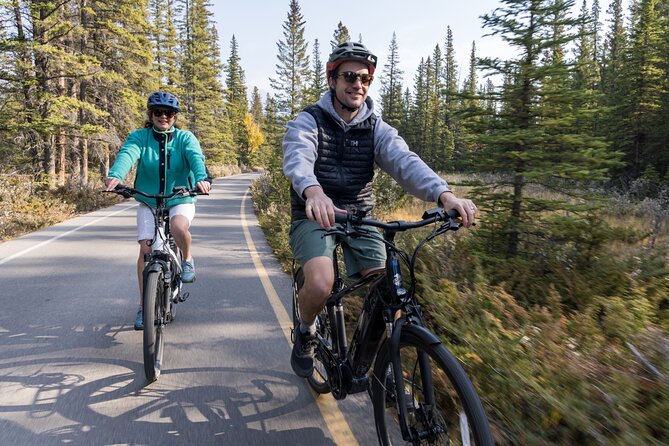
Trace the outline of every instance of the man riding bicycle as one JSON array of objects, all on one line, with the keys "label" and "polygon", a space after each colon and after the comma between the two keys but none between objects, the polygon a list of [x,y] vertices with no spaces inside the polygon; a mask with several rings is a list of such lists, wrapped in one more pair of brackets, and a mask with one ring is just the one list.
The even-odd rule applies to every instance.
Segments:
[{"label": "man riding bicycle", "polygon": [[[460,213],[463,225],[468,227],[474,222],[476,207],[471,200],[457,198],[449,188],[448,184],[411,151],[395,129],[374,113],[374,103],[367,95],[378,60],[362,43],[346,42],[337,46],[330,56],[326,66],[326,76],[330,88],[317,103],[307,107],[292,121],[288,122],[283,144],[284,156],[283,171],[291,181],[291,216],[290,243],[294,258],[301,264],[304,274],[304,283],[299,293],[300,326],[296,333],[290,364],[297,376],[308,377],[312,372],[316,334],[315,318],[324,307],[333,285],[334,273],[332,258],[335,243],[332,237],[323,237],[324,232],[332,228],[335,222],[334,213],[352,210],[370,212],[373,207],[372,187],[375,164],[389,174],[408,192],[426,201],[435,201],[446,209],[455,209]],[[385,265],[385,250],[382,241],[366,238],[343,240],[344,255],[348,276],[365,275]]]},{"label": "man riding bicycle", "polygon": [[[148,194],[170,193],[175,186],[197,187],[202,193],[208,193],[211,187],[211,181],[205,166],[205,159],[198,140],[191,132],[178,128],[176,121],[180,108],[177,98],[169,92],[155,92],[149,96],[147,103],[147,120],[144,127],[131,133],[118,153],[115,161],[105,181],[105,191],[113,190],[125,177],[133,166],[138,162],[134,187]],[[195,281],[194,262],[191,253],[191,236],[189,228],[195,214],[195,197],[185,196],[169,201],[170,230],[183,255],[181,279],[185,284]],[[144,255],[151,251],[151,241],[154,237],[154,216],[149,206],[155,207],[155,201],[138,195],[137,199],[142,202],[137,211],[137,239],[140,247],[137,267],[140,301],[140,307],[136,315],[134,326],[135,330],[143,330],[142,309]]]}]

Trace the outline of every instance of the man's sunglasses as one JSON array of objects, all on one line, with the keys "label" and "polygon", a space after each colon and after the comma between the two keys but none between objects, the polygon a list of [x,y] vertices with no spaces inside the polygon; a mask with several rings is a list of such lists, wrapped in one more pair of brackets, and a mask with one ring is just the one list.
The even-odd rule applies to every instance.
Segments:
[{"label": "man's sunglasses", "polygon": [[347,83],[352,84],[359,80],[363,86],[368,86],[373,80],[374,76],[366,73],[360,74],[350,71],[344,71],[346,72],[339,73],[337,77],[342,77]]},{"label": "man's sunglasses", "polygon": [[165,116],[171,119],[172,118],[176,115],[176,111],[172,110],[153,109],[152,112],[153,116],[158,117]]}]

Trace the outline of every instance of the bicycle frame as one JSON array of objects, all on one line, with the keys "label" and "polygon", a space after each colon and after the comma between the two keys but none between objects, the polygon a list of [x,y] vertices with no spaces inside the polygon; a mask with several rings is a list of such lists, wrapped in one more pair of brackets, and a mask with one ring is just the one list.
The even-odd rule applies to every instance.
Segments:
[{"label": "bicycle frame", "polygon": [[[163,199],[158,198],[156,208],[152,208],[155,226],[154,233],[154,237],[151,244],[153,250],[144,256],[145,265],[144,276],[150,271],[159,269],[163,270],[164,283],[165,289],[170,291],[169,299],[173,303],[181,302],[186,299],[180,295],[181,287],[180,275],[182,271],[181,264],[176,251],[176,245],[170,231],[169,215]],[[167,310],[170,305],[165,301],[161,306]],[[167,311],[163,314],[161,319],[167,317]],[[160,323],[163,324],[168,321],[161,320]]]},{"label": "bicycle frame", "polygon": [[[151,271],[162,270],[166,289],[171,291],[169,298],[172,303],[182,302],[187,299],[188,294],[180,294],[181,286],[180,275],[182,271],[180,260],[178,256],[176,244],[171,234],[167,202],[172,198],[178,195],[191,195],[199,194],[198,188],[189,189],[185,187],[177,187],[169,194],[148,194],[139,190],[119,184],[112,192],[119,194],[127,198],[139,195],[156,200],[156,207],[151,209],[154,216],[154,236],[151,242],[152,250],[144,256],[145,266],[143,273],[145,279],[147,273]],[[163,320],[166,316],[167,311],[161,317],[161,324],[168,322]],[[166,302],[161,305],[166,310],[168,310],[168,303]]]},{"label": "bicycle frame", "polygon": [[[337,399],[343,399],[349,394],[368,390],[368,374],[381,344],[386,338],[397,339],[397,344],[402,327],[406,324],[413,324],[422,328],[422,319],[419,306],[414,299],[415,278],[413,272],[413,261],[422,243],[415,249],[412,260],[405,259],[409,264],[411,285],[408,290],[404,288],[398,256],[403,254],[395,245],[394,241],[397,231],[407,229],[399,222],[395,222],[397,227],[392,224],[382,224],[349,214],[344,217],[337,215],[338,223],[345,225],[343,229],[330,231],[329,236],[347,236],[354,233],[359,236],[378,237],[370,234],[365,235],[352,227],[353,220],[358,224],[372,222],[383,229],[383,239],[386,251],[385,267],[362,278],[345,287],[339,272],[336,248],[333,257],[335,283],[331,296],[327,299],[326,308],[331,325],[333,345],[323,350],[331,368],[336,368],[344,381],[341,386],[332,389],[333,396]],[[347,295],[367,284],[371,284],[363,302],[363,307],[349,346],[347,340],[342,300]],[[426,216],[436,222],[438,211],[427,211]],[[425,220],[420,224],[408,224],[407,228],[423,226],[429,223]],[[396,320],[395,316],[398,310],[404,310],[405,316]],[[441,232],[458,229],[458,225],[448,227]],[[394,344],[394,351],[398,351],[399,346]],[[338,240],[337,247],[342,243]]]}]

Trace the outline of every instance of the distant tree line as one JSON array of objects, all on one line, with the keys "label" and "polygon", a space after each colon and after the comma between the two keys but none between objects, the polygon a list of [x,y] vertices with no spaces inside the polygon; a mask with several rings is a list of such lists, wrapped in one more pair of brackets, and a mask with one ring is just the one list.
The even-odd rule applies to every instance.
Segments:
[{"label": "distant tree line", "polygon": [[[388,57],[376,75],[381,87],[377,102],[385,120],[396,127],[412,148],[438,171],[491,171],[507,175],[504,182],[514,190],[510,205],[516,218],[524,186],[537,181],[545,185],[556,180],[599,180],[613,177],[622,184],[648,174],[663,179],[669,166],[668,85],[669,9],[667,0],[633,0],[627,18],[621,0],[613,0],[604,17],[598,0],[583,3],[579,14],[573,16],[574,0],[501,0],[497,9],[481,18],[485,28],[516,50],[515,59],[477,58],[476,43],[472,42],[469,66],[461,69],[456,63],[453,32],[445,23],[445,39],[420,61],[410,86],[400,68],[400,41],[394,33],[390,39]],[[235,36],[231,38],[229,59],[223,64],[209,0],[122,0],[108,3],[99,0],[29,1],[13,0],[0,4],[0,59],[0,98],[1,102],[0,157],[3,171],[28,173],[45,178],[51,187],[67,184],[87,187],[90,168],[104,172],[127,134],[143,120],[145,96],[158,88],[177,94],[185,110],[179,122],[195,132],[212,162],[246,165],[278,165],[283,125],[306,105],[317,100],[327,88],[321,52],[328,53],[316,39],[311,47],[305,38],[306,21],[297,0],[290,0],[278,50],[275,76],[270,77],[272,93],[261,99],[257,86],[249,94]],[[330,46],[352,39],[349,29],[341,21],[335,24]],[[508,253],[514,254],[513,241],[508,241]],[[355,40],[365,43],[361,33]]]}]

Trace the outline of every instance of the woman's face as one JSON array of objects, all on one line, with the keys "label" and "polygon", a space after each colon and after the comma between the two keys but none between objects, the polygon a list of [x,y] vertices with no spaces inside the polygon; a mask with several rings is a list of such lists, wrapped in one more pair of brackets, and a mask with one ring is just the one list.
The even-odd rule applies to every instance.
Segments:
[{"label": "woman's face", "polygon": [[174,110],[165,108],[155,108],[150,110],[151,118],[153,124],[156,129],[160,131],[166,131],[170,129],[174,124],[176,120],[176,113]]}]

